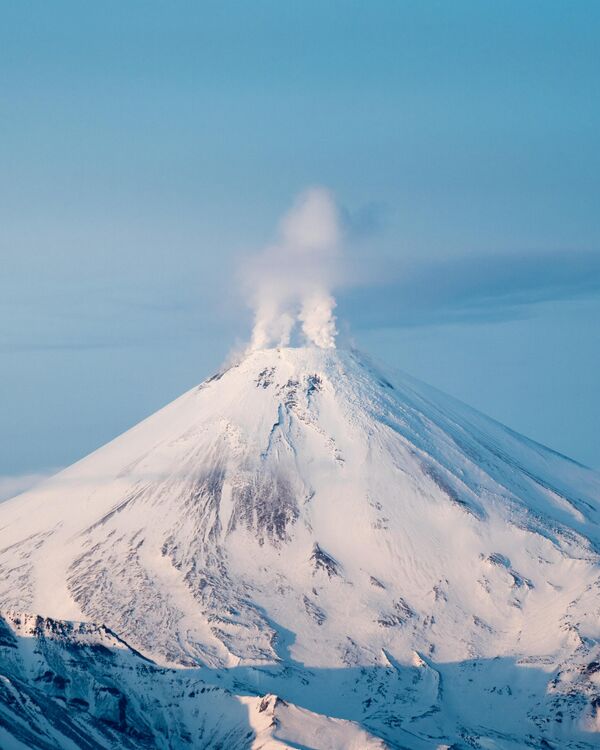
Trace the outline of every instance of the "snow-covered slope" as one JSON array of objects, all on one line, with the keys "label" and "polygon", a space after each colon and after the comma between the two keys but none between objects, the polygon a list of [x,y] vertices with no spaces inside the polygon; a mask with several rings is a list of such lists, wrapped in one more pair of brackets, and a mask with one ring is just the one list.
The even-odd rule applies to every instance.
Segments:
[{"label": "snow-covered slope", "polygon": [[[335,747],[318,716],[316,740],[302,711],[358,722],[392,747],[426,748],[472,742],[481,747],[566,746],[591,747],[598,743],[600,683],[599,475],[520,436],[454,400],[405,376],[386,377],[356,352],[310,348],[257,350],[34,491],[0,505],[0,607],[62,620],[103,623],[132,647],[162,666],[184,666],[240,696],[276,694],[292,705],[286,707],[292,747]],[[263,730],[252,724],[253,742]]]},{"label": "snow-covered slope", "polygon": [[320,716],[291,705],[271,694],[261,698],[237,696],[223,688],[207,683],[199,670],[175,670],[162,668],[148,661],[105,627],[84,623],[66,623],[45,618],[12,613],[0,621],[0,747],[27,750],[69,750],[79,748],[94,750],[110,747],[170,749],[188,747],[210,750],[292,750],[299,747],[295,739],[325,737],[331,750],[382,750],[384,744],[351,722]]}]

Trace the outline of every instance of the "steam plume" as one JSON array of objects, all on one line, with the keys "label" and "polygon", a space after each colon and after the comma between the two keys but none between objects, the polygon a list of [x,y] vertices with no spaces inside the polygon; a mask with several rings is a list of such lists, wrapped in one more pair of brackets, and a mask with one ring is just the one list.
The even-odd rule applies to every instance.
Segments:
[{"label": "steam plume", "polygon": [[297,324],[308,342],[323,348],[334,348],[337,331],[334,310],[336,304],[331,292],[336,276],[341,232],[339,214],[332,194],[324,188],[314,187],[302,193],[280,223],[278,239],[250,263],[247,269],[246,280],[250,289],[250,299],[254,312],[254,326],[250,345],[252,349],[288,345]]}]

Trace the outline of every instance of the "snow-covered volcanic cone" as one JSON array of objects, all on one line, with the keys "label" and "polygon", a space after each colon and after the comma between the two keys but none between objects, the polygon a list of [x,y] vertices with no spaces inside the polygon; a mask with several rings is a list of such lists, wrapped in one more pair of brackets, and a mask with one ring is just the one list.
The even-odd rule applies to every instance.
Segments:
[{"label": "snow-covered volcanic cone", "polygon": [[[0,747],[152,747],[455,748],[596,747],[600,740],[600,676],[599,477],[594,472],[513,432],[451,398],[405,376],[385,377],[357,352],[312,347],[258,350],[201,384],[120,437],[31,492],[0,505],[0,604],[6,614],[6,637],[0,637],[0,669],[11,685],[0,689]],[[96,697],[103,687],[120,694],[110,720]],[[221,729],[231,731],[228,741],[210,728],[218,695]],[[65,712],[88,744],[64,735]],[[40,725],[15,710],[15,702],[29,701]],[[190,690],[185,680],[209,687]]]}]

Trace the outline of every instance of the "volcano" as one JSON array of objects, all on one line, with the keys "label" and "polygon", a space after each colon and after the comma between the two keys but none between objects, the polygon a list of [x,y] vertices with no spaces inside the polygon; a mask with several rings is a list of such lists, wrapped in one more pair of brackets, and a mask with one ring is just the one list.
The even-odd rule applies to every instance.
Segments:
[{"label": "volcano", "polygon": [[0,505],[0,747],[12,748],[411,748],[593,748],[600,742],[600,477],[591,470],[516,433],[459,402],[403,374],[390,375],[354,350],[291,347],[254,350],[99,450],[28,493]]}]

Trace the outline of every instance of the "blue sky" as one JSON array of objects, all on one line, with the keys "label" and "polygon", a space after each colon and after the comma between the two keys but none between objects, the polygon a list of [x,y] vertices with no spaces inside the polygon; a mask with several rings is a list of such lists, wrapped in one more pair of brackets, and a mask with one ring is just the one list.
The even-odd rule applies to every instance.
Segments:
[{"label": "blue sky", "polygon": [[600,467],[600,210],[600,74],[597,47],[600,7],[597,2],[302,2],[57,2],[0,3],[0,475],[12,477],[66,465],[108,440],[209,374],[236,343],[247,339],[252,321],[239,291],[240,256],[264,247],[294,196],[311,184],[326,185],[337,196],[345,221],[348,263],[364,280],[338,292],[338,313],[344,334],[370,353],[455,395],[522,432],[589,465]]}]

